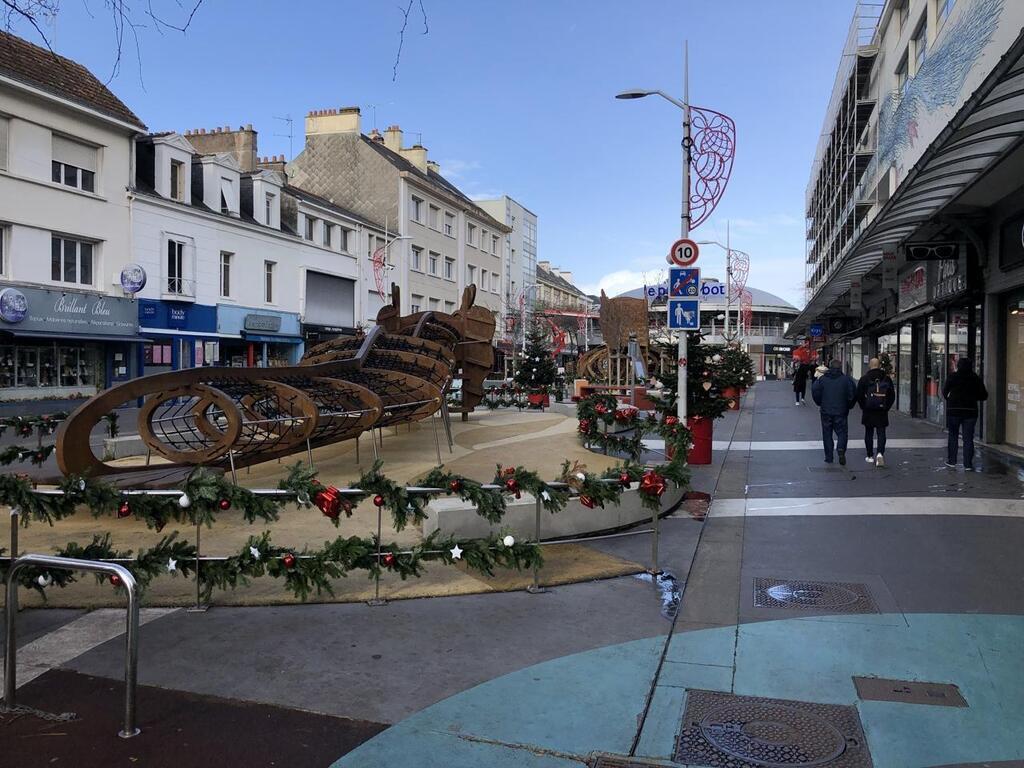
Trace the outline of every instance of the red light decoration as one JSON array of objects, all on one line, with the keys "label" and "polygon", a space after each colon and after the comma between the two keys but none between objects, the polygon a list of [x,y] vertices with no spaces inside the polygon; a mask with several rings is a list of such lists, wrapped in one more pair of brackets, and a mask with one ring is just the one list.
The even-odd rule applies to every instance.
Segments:
[{"label": "red light decoration", "polygon": [[709,217],[723,196],[731,174],[736,145],[736,129],[734,121],[726,115],[706,108],[690,107],[691,135],[690,160],[694,178],[690,192],[690,231],[694,230]]}]

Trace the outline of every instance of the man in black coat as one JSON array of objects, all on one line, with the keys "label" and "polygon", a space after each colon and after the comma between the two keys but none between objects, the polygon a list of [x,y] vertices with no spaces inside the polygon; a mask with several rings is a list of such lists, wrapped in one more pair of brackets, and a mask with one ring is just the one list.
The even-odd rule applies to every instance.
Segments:
[{"label": "man in black coat", "polygon": [[967,358],[958,359],[957,370],[948,377],[943,388],[943,396],[946,401],[946,416],[948,435],[948,453],[946,467],[955,467],[957,462],[958,436],[962,432],[964,448],[964,468],[973,471],[974,449],[974,434],[978,416],[978,402],[987,400],[988,396],[987,390],[982,380],[973,370],[973,362]]},{"label": "man in black coat", "polygon": [[[826,463],[832,464],[834,450],[838,451],[839,463],[845,466],[848,435],[848,415],[856,400],[856,384],[851,377],[842,372],[842,362],[837,358],[830,361],[827,372],[812,383],[812,397],[815,403],[820,406],[823,442]],[[835,447],[833,443],[833,432],[836,439]]]},{"label": "man in black coat", "polygon": [[[889,422],[888,413],[895,401],[895,387],[893,381],[882,369],[879,358],[872,358],[869,362],[869,371],[859,380],[857,390],[857,400],[862,411],[862,424],[865,428],[866,461],[878,467],[885,467],[886,430]],[[874,438],[877,432],[877,455],[874,451]]]}]

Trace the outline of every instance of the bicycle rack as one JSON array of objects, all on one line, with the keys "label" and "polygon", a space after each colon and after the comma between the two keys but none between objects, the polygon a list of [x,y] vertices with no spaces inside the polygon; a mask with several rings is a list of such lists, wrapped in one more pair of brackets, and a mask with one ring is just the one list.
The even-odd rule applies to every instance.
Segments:
[{"label": "bicycle rack", "polygon": [[129,570],[120,564],[34,554],[25,554],[14,561],[8,573],[5,610],[6,638],[4,693],[3,706],[10,711],[16,707],[16,632],[18,571],[29,566],[37,566],[49,569],[97,572],[119,576],[128,594],[126,630],[125,687],[124,718],[123,729],[117,734],[122,738],[130,738],[139,734],[140,730],[136,725],[136,697],[139,615],[139,600],[137,583]]}]

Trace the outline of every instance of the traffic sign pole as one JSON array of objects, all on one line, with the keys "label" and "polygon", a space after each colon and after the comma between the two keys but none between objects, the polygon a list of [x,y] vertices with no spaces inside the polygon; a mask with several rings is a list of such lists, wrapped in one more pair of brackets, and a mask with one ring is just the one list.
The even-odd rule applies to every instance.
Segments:
[{"label": "traffic sign pole", "polygon": [[[683,169],[682,190],[681,239],[689,239],[691,214],[690,205],[690,151],[692,142],[691,135],[691,116],[688,87],[688,43],[684,50],[684,95],[682,157]],[[677,415],[682,425],[686,426],[687,412],[687,353],[688,332],[684,330],[679,332],[678,344]]]}]

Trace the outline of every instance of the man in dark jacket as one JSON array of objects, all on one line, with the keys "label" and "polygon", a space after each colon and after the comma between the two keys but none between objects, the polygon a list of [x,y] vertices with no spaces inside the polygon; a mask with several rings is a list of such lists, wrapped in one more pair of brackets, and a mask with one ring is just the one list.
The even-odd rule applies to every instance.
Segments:
[{"label": "man in dark jacket", "polygon": [[974,434],[978,416],[978,402],[987,400],[988,392],[981,378],[973,370],[973,363],[969,358],[958,359],[957,370],[948,377],[943,388],[943,396],[946,401],[946,416],[948,435],[948,453],[946,466],[955,467],[957,462],[958,436],[962,431],[964,450],[964,467],[969,470],[973,470],[974,450]]},{"label": "man in dark jacket", "polygon": [[828,371],[812,384],[812,396],[814,401],[820,408],[823,441],[826,463],[833,464],[833,432],[835,435],[840,465],[846,465],[846,451],[848,439],[848,413],[856,401],[857,386],[851,377],[842,372],[842,365],[840,359],[833,359],[829,365]]},{"label": "man in dark jacket", "polygon": [[[886,442],[886,429],[888,425],[888,413],[895,401],[895,387],[891,378],[882,370],[879,358],[872,358],[869,362],[869,371],[859,380],[857,390],[857,400],[862,411],[862,424],[865,428],[866,461],[880,467],[885,467],[884,457]],[[878,453],[874,453],[874,435],[877,431],[877,443]]]},{"label": "man in dark jacket", "polygon": [[805,404],[805,400],[807,383],[811,370],[811,366],[805,362],[799,362],[795,370],[793,377],[793,388],[795,395],[795,405]]}]

